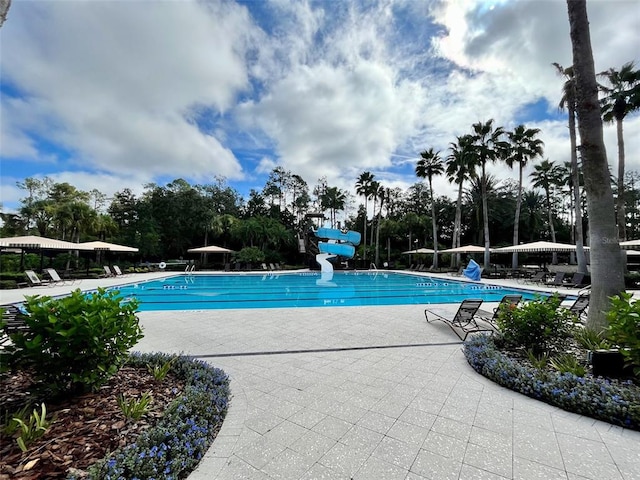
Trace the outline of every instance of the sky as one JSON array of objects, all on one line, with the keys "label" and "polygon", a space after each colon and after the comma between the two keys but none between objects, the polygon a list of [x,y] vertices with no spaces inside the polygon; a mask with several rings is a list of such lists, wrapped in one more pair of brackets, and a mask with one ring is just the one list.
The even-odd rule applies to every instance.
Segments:
[{"label": "sky", "polygon": [[[404,189],[417,182],[414,169],[420,152],[432,147],[446,158],[449,144],[470,131],[473,123],[490,120],[510,131],[519,124],[538,129],[545,144],[544,157],[561,165],[571,159],[566,114],[558,110],[563,80],[551,63],[570,66],[572,61],[566,3],[562,0],[333,0],[311,1],[264,0],[240,1],[117,0],[14,0],[0,35],[0,200],[4,212],[15,210],[26,193],[15,185],[28,177],[49,177],[87,191],[97,189],[109,197],[127,187],[139,195],[149,183],[163,185],[180,177],[192,184],[214,183],[220,177],[247,198],[251,188],[260,191],[276,165],[304,178],[311,188],[324,176],[329,184],[352,192],[359,174],[369,170],[383,186]],[[588,0],[588,10],[596,72],[620,67],[628,61],[640,62],[640,2],[636,0]],[[636,113],[624,121],[627,170],[640,170],[640,116]],[[605,124],[605,142],[611,171],[617,172],[616,126]],[[454,198],[457,190],[443,177],[434,178],[434,193]],[[489,165],[488,172],[500,179],[517,178],[517,172],[503,165]]]}]

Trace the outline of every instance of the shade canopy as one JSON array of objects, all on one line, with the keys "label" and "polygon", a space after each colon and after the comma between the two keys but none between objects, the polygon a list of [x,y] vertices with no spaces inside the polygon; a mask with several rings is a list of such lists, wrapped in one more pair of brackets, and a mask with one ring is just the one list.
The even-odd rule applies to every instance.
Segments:
[{"label": "shade canopy", "polygon": [[138,248],[132,247],[100,241],[92,241],[90,242],[84,242],[80,244],[86,246],[90,250],[108,251],[117,252],[128,252],[132,253],[140,251]]},{"label": "shade canopy", "polygon": [[24,250],[90,250],[92,249],[81,244],[70,242],[32,235],[22,236],[0,238],[0,247],[12,248],[16,248]]},{"label": "shade canopy", "polygon": [[465,245],[467,246],[462,246],[450,249],[440,250],[439,253],[484,253],[485,247],[473,245]]},{"label": "shade canopy", "polygon": [[621,248],[626,249],[640,249],[640,240],[627,240],[629,241],[624,241],[619,244]]},{"label": "shade canopy", "polygon": [[435,251],[431,249],[427,248],[420,248],[416,249],[402,252],[402,254],[431,254],[435,253]]},{"label": "shade canopy", "polygon": [[187,251],[193,253],[230,253],[234,252],[233,250],[218,246],[214,245],[206,246],[188,249]]},{"label": "shade canopy", "polygon": [[[572,244],[567,244],[554,242],[540,241],[535,242],[511,246],[493,249],[492,252],[499,253],[510,253],[517,252],[521,253],[532,252],[570,252],[576,250],[576,246]],[[589,247],[583,247],[586,249]]]}]

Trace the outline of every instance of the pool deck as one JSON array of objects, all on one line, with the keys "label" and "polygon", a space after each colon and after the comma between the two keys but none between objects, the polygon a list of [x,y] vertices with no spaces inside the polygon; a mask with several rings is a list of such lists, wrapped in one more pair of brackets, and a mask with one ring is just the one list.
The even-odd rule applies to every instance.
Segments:
[{"label": "pool deck", "polygon": [[[424,306],[403,305],[399,306],[224,310],[141,312],[139,316],[145,336],[135,349],[146,352],[182,353],[198,357],[226,371],[231,379],[232,398],[228,414],[216,440],[189,480],[327,479],[336,480],[507,479],[624,480],[640,479],[640,433],[564,411],[495,385],[472,370],[463,357],[459,340],[444,323],[425,323]],[[163,272],[114,279],[86,280],[74,285],[0,291],[0,303],[20,302],[25,294],[62,295],[76,288],[93,289],[166,276]],[[505,280],[482,281],[507,286],[530,287]],[[446,305],[454,312],[458,305]]]}]

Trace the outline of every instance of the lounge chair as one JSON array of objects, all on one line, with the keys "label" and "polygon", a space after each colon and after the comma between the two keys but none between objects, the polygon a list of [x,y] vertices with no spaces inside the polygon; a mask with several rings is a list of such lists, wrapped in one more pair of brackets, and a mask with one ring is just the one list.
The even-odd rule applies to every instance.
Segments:
[{"label": "lounge chair", "polygon": [[455,276],[462,276],[463,271],[465,267],[464,266],[460,266],[462,267],[459,267],[458,271],[455,271],[449,272],[450,275]]},{"label": "lounge chair", "polygon": [[130,275],[131,274],[126,274],[122,272],[122,271],[118,265],[112,265],[113,271],[117,277],[126,276]]},{"label": "lounge chair", "polygon": [[544,283],[549,273],[544,271],[541,271],[537,272],[531,277],[525,280],[526,283]]},{"label": "lounge chair", "polygon": [[545,285],[550,286],[565,286],[564,282],[564,278],[567,274],[563,272],[557,272],[553,280],[549,282],[545,282]]},{"label": "lounge chair", "polygon": [[52,283],[61,285],[72,284],[76,282],[76,280],[74,279],[65,279],[61,278],[55,269],[51,268],[49,268],[45,269],[45,271],[50,278]]},{"label": "lounge chair", "polygon": [[2,305],[0,309],[2,309],[2,321],[4,326],[0,332],[0,346],[8,345],[11,341],[9,336],[13,333],[24,331],[28,329],[28,326],[25,320],[26,314],[16,305]]},{"label": "lounge chair", "polygon": [[481,318],[489,323],[493,326],[496,326],[496,321],[502,306],[505,305],[517,306],[517,305],[522,299],[522,295],[518,294],[509,294],[504,296],[503,297],[498,306],[491,312],[483,310],[478,310],[477,315]]},{"label": "lounge chair", "polygon": [[427,322],[437,321],[441,321],[448,325],[463,342],[470,333],[486,331],[490,332],[494,332],[494,328],[489,325],[486,326],[478,324],[475,316],[484,300],[478,299],[464,299],[460,305],[457,312],[453,316],[449,316],[432,309],[425,309],[425,317]]},{"label": "lounge chair", "polygon": [[104,274],[105,277],[113,277],[115,276],[109,266],[105,265],[103,267],[105,273]]},{"label": "lounge chair", "polygon": [[29,282],[29,285],[33,287],[40,286],[52,286],[53,284],[54,283],[44,280],[40,279],[36,273],[32,270],[25,270],[25,274]]},{"label": "lounge chair", "polygon": [[546,297],[546,302],[550,302],[554,300],[555,298],[558,303],[558,305],[560,305],[566,300],[567,296],[568,295],[560,294],[558,292],[554,292],[554,293]]},{"label": "lounge chair", "polygon": [[576,315],[580,320],[584,320],[585,315],[586,316],[589,304],[590,295],[586,294],[583,294],[578,296],[578,297],[570,307],[568,307],[569,311]]},{"label": "lounge chair", "polygon": [[585,279],[585,274],[583,273],[575,272],[569,282],[565,284],[565,286],[575,288],[582,288],[589,284],[584,282],[584,277]]}]

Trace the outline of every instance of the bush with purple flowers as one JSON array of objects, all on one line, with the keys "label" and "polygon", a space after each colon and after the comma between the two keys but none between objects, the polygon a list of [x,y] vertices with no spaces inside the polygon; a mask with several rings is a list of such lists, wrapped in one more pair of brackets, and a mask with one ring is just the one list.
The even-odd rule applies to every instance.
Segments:
[{"label": "bush with purple flowers", "polygon": [[117,451],[89,469],[89,479],[121,480],[142,479],[184,479],[193,471],[219,431],[227,411],[229,398],[229,378],[222,370],[212,367],[204,362],[184,357],[158,353],[152,354],[133,353],[129,359],[129,364],[134,366],[161,365],[172,360],[171,372],[186,382],[183,394],[168,407],[158,424],[141,434],[135,443]]},{"label": "bush with purple flowers", "polygon": [[635,430],[640,430],[640,387],[631,381],[618,381],[590,376],[579,377],[571,373],[561,373],[535,368],[506,355],[497,349],[493,338],[485,335],[478,335],[464,343],[464,354],[469,364],[482,375],[507,388],[540,400],[568,411],[584,415]]}]

